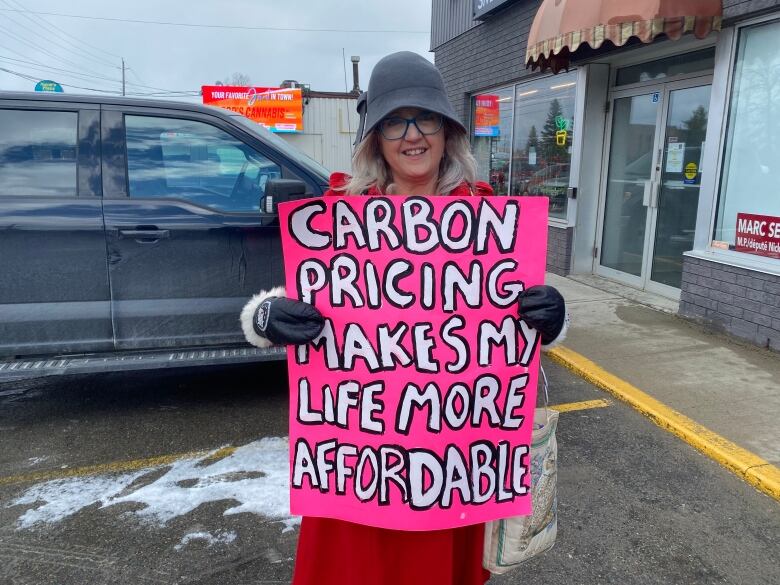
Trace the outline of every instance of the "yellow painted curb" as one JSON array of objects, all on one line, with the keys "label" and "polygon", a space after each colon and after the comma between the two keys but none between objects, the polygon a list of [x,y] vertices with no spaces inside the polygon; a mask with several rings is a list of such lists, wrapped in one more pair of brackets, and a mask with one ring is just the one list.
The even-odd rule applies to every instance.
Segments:
[{"label": "yellow painted curb", "polygon": [[548,351],[546,355],[598,387],[612,394],[642,413],[659,426],[681,438],[761,491],[780,501],[780,469],[758,456],[742,448],[655,399],[627,382],[608,372],[585,357],[567,348],[559,346]]}]

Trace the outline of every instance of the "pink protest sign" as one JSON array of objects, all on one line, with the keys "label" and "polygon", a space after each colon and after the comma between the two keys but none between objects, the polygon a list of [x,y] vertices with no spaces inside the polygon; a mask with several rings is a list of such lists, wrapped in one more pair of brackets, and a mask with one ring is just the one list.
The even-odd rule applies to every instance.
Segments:
[{"label": "pink protest sign", "polygon": [[528,456],[536,397],[539,334],[518,320],[517,295],[526,287],[544,282],[548,199],[499,197],[324,197],[280,205],[287,295],[315,305],[327,319],[322,334],[310,344],[289,349],[290,411],[291,507],[292,514],[335,518],[379,527],[410,530],[441,530],[530,512]]}]

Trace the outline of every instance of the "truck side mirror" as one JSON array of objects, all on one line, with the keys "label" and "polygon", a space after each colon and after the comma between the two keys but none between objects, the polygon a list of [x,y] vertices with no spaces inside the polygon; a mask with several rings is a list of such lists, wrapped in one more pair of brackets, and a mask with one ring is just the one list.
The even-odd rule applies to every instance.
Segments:
[{"label": "truck side mirror", "polygon": [[260,203],[260,210],[262,214],[269,215],[278,215],[278,204],[304,197],[306,194],[306,185],[303,181],[295,179],[271,179],[266,182],[264,194],[261,198]]}]

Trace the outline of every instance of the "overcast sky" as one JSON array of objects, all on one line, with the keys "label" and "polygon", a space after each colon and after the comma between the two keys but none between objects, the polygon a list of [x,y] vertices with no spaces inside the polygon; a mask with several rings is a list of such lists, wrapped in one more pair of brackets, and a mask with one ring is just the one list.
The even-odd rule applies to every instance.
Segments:
[{"label": "overcast sky", "polygon": [[[372,67],[384,55],[401,50],[412,50],[433,61],[430,45],[431,2],[427,0],[281,0],[136,0],[132,2],[107,2],[103,0],[0,0],[0,68],[32,77],[27,80],[0,69],[0,89],[32,91],[37,80],[48,79],[60,82],[67,93],[91,93],[71,86],[116,91],[121,89],[120,57],[124,57],[127,67],[127,94],[159,91],[146,86],[167,90],[199,90],[202,85],[225,79],[235,72],[247,74],[255,86],[276,86],[286,78],[309,84],[313,91],[345,91],[343,47],[346,58],[348,90],[352,88],[351,55],[359,55],[361,87],[365,90]],[[332,32],[257,30],[173,26],[97,20],[103,18],[233,26],[310,29],[338,29],[375,32]],[[35,14],[41,12],[86,16],[94,19]],[[16,12],[3,9],[23,9],[29,12]]]}]

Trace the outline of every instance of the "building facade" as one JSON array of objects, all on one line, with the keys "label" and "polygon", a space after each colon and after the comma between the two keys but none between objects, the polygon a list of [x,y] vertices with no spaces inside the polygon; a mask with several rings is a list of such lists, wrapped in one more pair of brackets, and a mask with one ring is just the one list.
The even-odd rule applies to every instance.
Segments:
[{"label": "building facade", "polygon": [[359,118],[356,109],[358,92],[321,92],[305,90],[304,94],[303,117],[303,133],[286,133],[277,135],[321,164],[331,172],[349,172],[351,168],[352,145],[355,139]]},{"label": "building facade", "polygon": [[[679,301],[679,314],[764,347],[780,349],[780,160],[780,0],[678,1],[667,5],[668,14],[641,20],[642,0],[614,3],[566,0],[433,0],[431,40],[436,63],[444,76],[451,100],[469,128],[481,179],[489,181],[500,195],[542,195],[549,198],[548,270],[560,274],[595,274]],[[597,18],[607,5],[632,6],[631,15],[601,14],[603,20],[576,27],[588,11]]]}]

